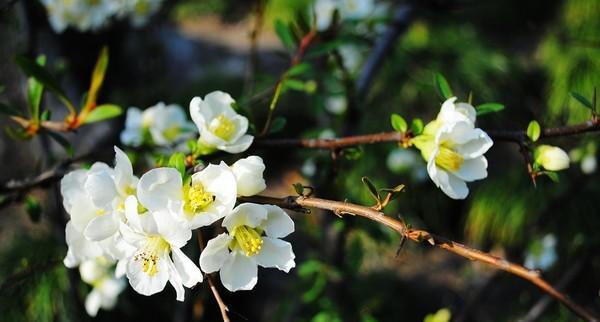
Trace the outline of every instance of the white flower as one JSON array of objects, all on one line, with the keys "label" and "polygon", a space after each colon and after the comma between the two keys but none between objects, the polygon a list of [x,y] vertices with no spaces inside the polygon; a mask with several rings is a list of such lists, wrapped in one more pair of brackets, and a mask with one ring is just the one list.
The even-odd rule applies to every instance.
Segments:
[{"label": "white flower", "polygon": [[155,105],[143,111],[134,107],[128,109],[125,125],[125,129],[121,133],[120,137],[123,144],[134,146],[139,146],[145,143],[152,144],[159,146],[169,146],[191,137],[195,131],[195,127],[193,123],[188,121],[184,110],[177,104],[165,105],[162,101]]},{"label": "white flower", "polygon": [[153,169],[144,174],[138,183],[138,197],[141,204],[151,211],[160,211],[167,208],[178,215],[179,219],[186,221],[191,230],[203,226],[207,226],[229,214],[235,205],[237,194],[237,186],[236,179],[232,171],[224,162],[218,165],[210,164],[203,170],[192,175],[190,183],[184,184],[180,173],[172,168],[161,168]]},{"label": "white flower", "polygon": [[122,5],[118,14],[120,16],[125,16],[129,15],[131,24],[135,27],[140,27],[146,24],[150,16],[156,13],[162,4],[163,0],[121,0]]},{"label": "white flower", "polygon": [[233,110],[232,105],[235,102],[229,94],[219,91],[208,93],[203,101],[200,97],[194,97],[190,103],[190,114],[200,133],[199,145],[207,150],[216,149],[232,153],[239,153],[247,150],[253,141],[253,136],[246,134],[248,127],[248,121],[246,117],[238,114]]},{"label": "white flower", "polygon": [[138,214],[138,202],[134,196],[130,196],[126,201],[125,209],[127,224],[121,223],[121,232],[125,240],[135,247],[134,255],[129,258],[127,265],[126,273],[131,286],[139,293],[147,296],[162,291],[168,280],[176,290],[177,301],[183,301],[185,293],[183,286],[190,288],[202,281],[202,275],[198,267],[180,250],[191,237],[191,230],[176,219],[171,212],[165,209]]},{"label": "white flower", "polygon": [[536,240],[529,248],[525,261],[524,266],[533,269],[539,268],[540,269],[545,270],[551,267],[555,263],[558,258],[556,250],[556,245],[557,241],[555,236],[552,234],[547,234],[540,240]]},{"label": "white flower", "polygon": [[470,122],[468,123],[474,124],[476,119],[476,112],[475,108],[471,105],[463,102],[455,103],[457,99],[456,97],[451,97],[443,103],[439,113],[436,120],[441,123],[440,125],[458,122],[459,121]]},{"label": "white flower", "polygon": [[79,268],[80,274],[83,281],[93,286],[92,290],[87,296],[85,302],[85,306],[87,313],[91,316],[96,316],[99,309],[112,309],[116,304],[118,295],[122,292],[126,285],[123,278],[115,278],[112,269],[114,263],[105,257],[99,257],[83,262]]},{"label": "white flower", "polygon": [[231,167],[237,182],[237,194],[241,196],[251,196],[259,193],[266,189],[266,184],[263,175],[265,168],[262,158],[258,156],[249,156],[249,157],[236,161]]},{"label": "white flower", "polygon": [[480,129],[474,127],[473,123],[466,121],[460,121],[439,126],[436,120],[426,126],[423,134],[412,139],[412,143],[421,150],[421,154],[427,161],[427,171],[432,181],[450,197],[454,199],[465,199],[469,191],[465,182],[469,182],[482,179],[487,177],[487,161],[483,154],[492,146],[493,142],[485,132]]},{"label": "white flower", "polygon": [[339,95],[335,95],[337,96],[332,96],[327,98],[325,101],[325,109],[329,112],[336,115],[340,115],[344,113],[347,109],[347,100],[345,96]]},{"label": "white flower", "polygon": [[582,158],[581,163],[581,169],[584,174],[591,174],[595,172],[597,168],[597,163],[596,156],[593,154],[587,154]]},{"label": "white flower", "polygon": [[563,170],[569,167],[570,160],[568,155],[565,151],[558,147],[547,145],[540,145],[535,149],[534,153],[534,157],[535,163],[541,165],[544,169],[552,171],[558,171]]},{"label": "white flower", "polygon": [[50,24],[54,31],[60,33],[64,31],[68,26],[72,26],[76,28],[80,31],[96,30],[101,28],[109,22],[111,17],[118,9],[118,2],[113,0],[101,0],[93,1],[73,0],[69,1],[65,0],[41,0],[47,10]]},{"label": "white flower", "polygon": [[331,24],[331,19],[334,11],[337,9],[341,19],[350,19],[359,20],[367,17],[374,13],[376,8],[373,0],[316,0],[314,6],[314,10],[316,14],[317,22],[317,29],[321,31],[326,30]]},{"label": "white flower", "polygon": [[337,5],[337,0],[317,0],[314,6],[314,10],[316,17],[317,29],[321,31],[325,30],[330,27],[332,17]]},{"label": "white flower", "polygon": [[294,224],[290,217],[280,208],[275,206],[244,203],[235,208],[231,214],[224,219],[222,225],[227,228],[228,233],[223,233],[210,240],[200,257],[200,266],[205,273],[220,271],[220,278],[224,287],[230,291],[249,290],[257,284],[257,265],[264,267],[274,267],[287,273],[291,268],[295,267],[294,254],[290,243],[279,239],[288,235],[294,231]]}]

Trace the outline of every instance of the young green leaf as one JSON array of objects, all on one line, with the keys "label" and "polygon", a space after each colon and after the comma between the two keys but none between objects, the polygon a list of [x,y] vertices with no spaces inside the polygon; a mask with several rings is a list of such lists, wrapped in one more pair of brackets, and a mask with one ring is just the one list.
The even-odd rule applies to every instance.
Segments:
[{"label": "young green leaf", "polygon": [[552,171],[545,171],[541,173],[549,177],[553,182],[558,183],[559,181],[559,177],[557,173]]},{"label": "young green leaf", "polygon": [[47,109],[42,112],[40,117],[40,121],[44,122],[49,120],[51,116],[51,110],[50,110]]},{"label": "young green leaf", "polygon": [[[34,122],[38,122],[40,117],[39,111],[44,85],[31,76],[28,80],[28,103],[30,111],[31,118]],[[46,62],[46,57],[42,55],[37,58],[36,63],[40,66],[44,66]]]},{"label": "young green leaf", "polygon": [[42,212],[42,208],[40,202],[34,197],[30,195],[29,195],[25,198],[24,203],[24,207],[32,222],[39,222]]},{"label": "young green leaf", "polygon": [[536,142],[539,138],[541,133],[541,129],[539,124],[536,120],[532,120],[529,124],[527,128],[527,135],[531,140],[532,142]]},{"label": "young green leaf", "polygon": [[300,91],[304,91],[305,89],[305,83],[299,80],[293,79],[288,79],[284,81],[284,86],[287,90],[288,88],[290,89]]},{"label": "young green leaf", "polygon": [[178,152],[173,154],[170,158],[168,162],[168,167],[171,167],[177,169],[180,173],[183,178],[185,175],[185,156],[182,152]]},{"label": "young green leaf", "polygon": [[422,120],[420,118],[416,118],[412,120],[411,125],[411,129],[414,136],[420,135],[422,132],[424,128],[424,124]]},{"label": "young green leaf", "polygon": [[489,113],[498,112],[504,109],[506,107],[502,104],[498,103],[486,103],[476,106],[476,112],[477,116],[479,116],[484,115]]},{"label": "young green leaf", "polygon": [[15,128],[8,126],[4,128],[6,135],[15,140],[26,140],[32,138],[24,131],[26,130],[20,127],[19,128]]},{"label": "young green leaf", "polygon": [[379,202],[381,199],[381,198],[377,189],[373,183],[372,183],[368,177],[365,176],[361,178],[362,181],[368,189],[369,192],[375,200]]},{"label": "young green leaf", "polygon": [[74,155],[74,150],[71,144],[66,138],[59,134],[50,131],[46,131],[50,138],[54,139],[57,143],[63,147],[67,153],[68,157],[73,157]]},{"label": "young green leaf", "polygon": [[575,99],[581,104],[585,107],[591,110],[593,110],[593,105],[587,98],[580,94],[576,92],[570,92],[570,95]]},{"label": "young green leaf", "polygon": [[287,75],[291,77],[292,76],[298,76],[303,74],[309,71],[311,68],[310,64],[309,64],[305,62],[301,63],[291,67],[287,72]]},{"label": "young green leaf", "polygon": [[441,74],[439,73],[435,73],[434,78],[434,84],[438,92],[438,93],[443,100],[447,100],[449,98],[453,96],[453,94],[448,82],[445,77]]},{"label": "young green leaf", "polygon": [[101,121],[116,117],[122,114],[122,110],[120,106],[109,104],[104,104],[98,106],[94,109],[87,115],[83,121],[83,124],[87,124]]},{"label": "young green leaf", "polygon": [[290,29],[282,20],[278,19],[275,22],[275,31],[283,45],[289,50],[290,50],[294,49],[295,45],[295,43],[293,35]]},{"label": "young green leaf", "polygon": [[271,134],[279,132],[284,128],[287,122],[287,120],[283,117],[278,117],[274,118],[271,124],[271,126],[269,130],[269,134]]},{"label": "young green leaf", "polygon": [[363,150],[361,146],[357,146],[359,147],[351,147],[343,149],[342,152],[345,159],[350,160],[357,160],[363,156]]},{"label": "young green leaf", "polygon": [[404,118],[399,115],[395,113],[393,113],[390,118],[392,127],[397,131],[400,132],[406,132],[407,128],[407,123]]},{"label": "young green leaf", "polygon": [[295,191],[299,196],[303,196],[304,188],[304,186],[300,183],[295,183],[294,182],[293,187]]},{"label": "young green leaf", "polygon": [[58,96],[61,101],[64,103],[71,113],[75,113],[75,109],[72,103],[66,95],[65,91],[61,88],[59,84],[51,74],[43,67],[23,56],[15,56],[15,62],[23,71],[27,75],[34,78],[45,86],[49,90]]},{"label": "young green leaf", "polygon": [[92,75],[91,80],[90,87],[88,91],[86,102],[83,108],[85,110],[92,108],[96,104],[97,98],[98,93],[101,87],[104,80],[105,74],[109,60],[109,56],[108,49],[105,45],[101,50],[94,69]]}]

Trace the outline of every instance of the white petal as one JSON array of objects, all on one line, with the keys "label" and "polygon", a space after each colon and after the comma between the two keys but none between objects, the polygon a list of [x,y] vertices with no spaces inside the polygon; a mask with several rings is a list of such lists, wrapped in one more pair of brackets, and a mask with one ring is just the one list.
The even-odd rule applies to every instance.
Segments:
[{"label": "white petal", "polygon": [[176,300],[182,302],[184,301],[185,297],[185,290],[183,286],[181,277],[177,271],[173,263],[169,262],[169,267],[168,265],[169,271],[169,281],[174,288],[176,292]]},{"label": "white petal", "polygon": [[81,262],[85,260],[95,258],[100,256],[103,254],[103,250],[97,242],[90,241],[85,238],[82,233],[75,228],[71,221],[66,223],[65,233],[66,241],[69,248],[66,256],[63,262],[66,267],[72,268],[77,266]]},{"label": "white petal", "polygon": [[198,283],[202,282],[203,278],[200,269],[178,248],[172,248],[172,256],[175,267],[181,278],[183,285],[189,288],[194,286]]},{"label": "white petal", "polygon": [[246,256],[240,252],[233,252],[228,257],[220,271],[220,278],[224,287],[230,291],[234,292],[240,290],[250,290],[257,284],[257,273],[258,269],[255,260]]},{"label": "white petal", "polygon": [[242,135],[246,134],[248,127],[248,123],[249,123],[247,118],[241,115],[236,115],[231,119],[234,125],[236,130],[235,134],[231,136],[230,142],[235,142],[242,137]]},{"label": "white petal", "polygon": [[251,203],[244,203],[239,205],[234,209],[230,215],[226,216],[222,223],[222,226],[227,228],[227,230],[231,232],[237,226],[244,225],[253,228],[260,226],[267,218],[267,209],[262,205],[255,204]]},{"label": "white petal", "polygon": [[85,307],[86,311],[91,317],[95,317],[100,308],[102,302],[100,293],[95,289],[93,289],[87,296],[85,302]]},{"label": "white petal", "polygon": [[231,106],[235,102],[231,96],[227,93],[220,91],[213,91],[205,96],[205,103],[209,106],[211,110],[215,111],[213,115],[216,116],[220,114],[224,114],[225,116],[230,118],[237,115]]},{"label": "white petal", "polygon": [[249,135],[244,135],[241,137],[236,141],[230,144],[223,146],[218,147],[219,149],[229,153],[235,154],[236,153],[240,153],[248,149],[252,143],[254,138],[253,136]]},{"label": "white petal", "polygon": [[284,210],[277,206],[271,205],[264,205],[268,212],[267,219],[263,224],[264,229],[267,236],[275,238],[282,238],[288,235],[294,231],[294,222]]},{"label": "white petal", "polygon": [[455,176],[436,166],[434,160],[432,163],[431,159],[427,167],[428,173],[433,182],[448,196],[453,199],[463,199],[467,196],[469,191],[466,183]]},{"label": "white petal", "polygon": [[107,171],[90,171],[84,185],[85,189],[91,198],[96,207],[107,209],[112,208],[113,201],[119,196],[111,172]]},{"label": "white petal", "polygon": [[168,241],[171,246],[175,248],[180,248],[184,246],[191,237],[191,230],[186,226],[184,222],[177,220],[171,212],[163,210],[164,211],[158,211],[150,214],[156,223],[158,232],[164,239]]},{"label": "white petal", "polygon": [[127,275],[130,284],[135,291],[143,295],[148,296],[159,292],[163,290],[169,278],[169,265],[167,261],[171,260],[164,254],[159,257],[156,264],[158,265],[156,274],[151,276],[142,270],[143,261],[140,259],[136,261],[134,256],[129,260],[127,270]]},{"label": "white petal", "polygon": [[275,238],[264,237],[260,252],[255,257],[256,261],[260,266],[268,268],[269,267],[275,267],[287,273],[291,268],[295,267],[295,256],[293,252],[291,244],[288,242]]},{"label": "white petal", "polygon": [[118,147],[114,146],[115,154],[115,177],[114,181],[121,194],[126,195],[125,190],[129,188],[135,188],[134,183],[133,169],[131,162],[126,154],[121,150]]},{"label": "white petal", "polygon": [[251,156],[239,160],[232,165],[231,168],[235,176],[237,183],[237,194],[241,196],[251,196],[259,193],[266,189],[266,183],[263,177],[263,173],[266,168],[262,159],[258,156]]},{"label": "white petal", "polygon": [[200,259],[199,260],[201,269],[206,273],[211,273],[220,270],[225,262],[229,256],[229,250],[228,246],[233,238],[226,233],[222,233],[209,241],[208,242],[205,248],[200,255]]},{"label": "white petal", "polygon": [[125,214],[127,222],[127,225],[131,227],[135,231],[139,232],[143,231],[140,220],[138,210],[138,202],[135,196],[129,196],[125,201]]},{"label": "white petal", "polygon": [[489,150],[493,144],[493,142],[489,136],[485,132],[478,128],[471,130],[469,134],[470,139],[462,144],[458,145],[454,148],[455,150],[466,158],[476,158],[481,156]]},{"label": "white petal", "polygon": [[93,241],[98,241],[103,240],[110,237],[115,234],[118,230],[119,226],[119,221],[115,220],[113,214],[108,214],[104,215],[98,216],[91,220],[84,231],[84,236],[89,239]]},{"label": "white petal", "polygon": [[176,169],[163,167],[150,170],[142,176],[138,184],[137,193],[140,203],[146,208],[150,210],[157,210],[166,209],[168,204],[174,202],[182,201],[182,179],[180,174]]},{"label": "white petal", "polygon": [[454,172],[454,175],[463,180],[468,182],[482,179],[487,177],[487,165],[488,167],[487,159],[483,156],[477,157],[479,158],[465,160],[458,171]]}]

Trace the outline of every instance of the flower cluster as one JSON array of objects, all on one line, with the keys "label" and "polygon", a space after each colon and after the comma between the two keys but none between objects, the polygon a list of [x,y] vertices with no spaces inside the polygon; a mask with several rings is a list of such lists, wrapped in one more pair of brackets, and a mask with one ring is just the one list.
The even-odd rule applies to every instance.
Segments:
[{"label": "flower cluster", "polygon": [[156,12],[162,4],[163,0],[98,0],[94,1],[78,0],[41,0],[42,4],[46,7],[50,24],[54,31],[60,33],[70,26],[82,31],[97,30],[107,25],[113,17],[120,18],[129,18],[132,24],[137,27],[144,25],[150,16]]},{"label": "flower cluster", "polygon": [[482,155],[494,144],[489,136],[481,129],[475,128],[476,112],[473,106],[467,103],[455,103],[457,97],[452,97],[444,102],[436,119],[426,125],[422,134],[415,137],[411,141],[421,152],[422,156],[427,162],[427,171],[432,181],[450,197],[454,199],[463,199],[467,197],[469,191],[466,182],[487,178],[487,159]]},{"label": "flower cluster", "polygon": [[68,251],[63,263],[70,268],[79,266],[83,280],[95,287],[85,302],[89,315],[95,315],[99,308],[111,308],[123,287],[120,278],[125,275],[133,289],[144,295],[151,295],[163,290],[168,282],[175,288],[177,300],[183,301],[186,287],[190,288],[204,280],[200,268],[181,250],[192,237],[192,230],[212,224],[222,219],[222,225],[228,231],[209,241],[200,258],[200,266],[205,273],[219,272],[224,286],[231,291],[252,289],[257,281],[257,266],[274,267],[286,272],[295,266],[291,244],[280,239],[294,231],[294,223],[282,209],[276,206],[245,203],[235,207],[238,196],[252,196],[264,190],[266,186],[263,176],[265,165],[259,156],[251,156],[239,160],[230,166],[223,162],[209,165],[190,176],[183,176],[174,168],[163,167],[149,170],[138,179],[133,173],[131,162],[123,151],[115,146],[115,167],[99,162],[89,168],[70,172],[61,181],[63,204],[70,218],[66,226]]}]

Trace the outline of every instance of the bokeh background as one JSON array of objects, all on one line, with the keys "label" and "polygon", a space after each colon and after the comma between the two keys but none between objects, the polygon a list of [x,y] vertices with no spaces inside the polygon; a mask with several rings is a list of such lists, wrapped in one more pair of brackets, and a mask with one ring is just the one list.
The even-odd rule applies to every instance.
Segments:
[{"label": "bokeh background", "polygon": [[[362,19],[342,21],[340,27],[323,31],[304,59],[313,67],[299,79],[301,84],[283,94],[275,114],[288,120],[284,128],[270,137],[290,138],[332,137],[392,130],[388,120],[391,113],[428,120],[434,118],[441,104],[431,80],[435,71],[444,74],[461,101],[472,92],[475,103],[502,102],[506,107],[504,111],[480,117],[477,125],[484,129],[525,129],[532,118],[548,127],[587,121],[590,113],[568,94],[573,90],[589,97],[600,81],[600,2],[595,0],[515,1],[434,0],[405,2],[379,1],[379,14]],[[408,223],[518,262],[544,268],[544,276],[584,306],[600,313],[600,203],[599,171],[581,164],[582,159],[597,161],[598,134],[549,141],[571,152],[572,167],[560,173],[559,184],[543,177],[533,186],[517,146],[498,141],[488,154],[489,178],[472,184],[470,196],[461,202],[449,199],[428,179],[421,156],[391,144],[370,145],[344,152],[333,160],[329,151],[286,149],[254,149],[247,152],[261,155],[265,161],[269,196],[294,195],[292,184],[299,181],[314,188],[317,196],[369,205],[373,203],[360,178],[367,175],[378,187],[408,186],[400,198],[385,209],[392,217],[399,213]],[[135,28],[119,20],[96,32],[81,32],[71,29],[57,35],[49,26],[45,9],[37,0],[2,1],[0,5],[0,101],[26,108],[26,77],[12,61],[13,54],[47,55],[49,69],[57,75],[70,96],[77,99],[87,88],[89,76],[102,45],[110,46],[110,63],[100,99],[121,105],[145,108],[161,101],[188,106],[190,99],[218,89],[228,92],[250,111],[257,129],[264,123],[269,98],[253,100],[253,96],[271,87],[289,65],[291,52],[281,43],[274,29],[275,21],[297,24],[301,15],[308,22],[312,0],[237,1],[201,0],[166,1],[145,27]],[[544,294],[533,286],[513,276],[423,245],[408,243],[397,254],[400,238],[384,227],[360,218],[339,218],[315,210],[310,214],[292,214],[298,229],[291,236],[298,266],[288,274],[262,268],[257,287],[251,292],[222,293],[234,321],[446,321],[437,310],[448,309],[454,321],[512,321],[523,319]],[[33,190],[17,202],[3,202],[0,211],[0,321],[90,321],[81,304],[90,288],[61,264],[67,249],[64,239],[65,216],[55,184]],[[148,298],[126,289],[114,310],[99,312],[96,321],[219,321],[219,311],[205,283],[189,291],[185,303],[176,303],[172,288]],[[0,182],[37,175],[66,157],[61,146],[39,137],[29,141],[15,141],[2,134],[0,141]],[[83,128],[69,136],[77,155],[93,153],[95,159],[111,163],[113,145],[118,145],[124,117]],[[394,40],[369,86],[360,92],[354,84],[364,76],[364,62],[372,55],[375,44],[396,23],[400,35]],[[552,300],[537,320],[542,321],[576,321],[569,311]],[[46,93],[43,103],[58,118],[66,113],[56,98]],[[42,211],[38,218],[25,208],[38,203]],[[411,13],[398,22],[393,13],[408,8]],[[196,245],[189,245],[185,252],[197,259]],[[1,117],[0,127],[11,125],[9,118]],[[250,34],[258,31],[253,47]]]}]

